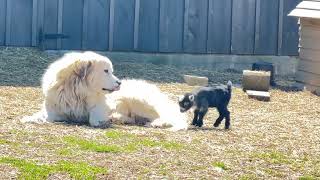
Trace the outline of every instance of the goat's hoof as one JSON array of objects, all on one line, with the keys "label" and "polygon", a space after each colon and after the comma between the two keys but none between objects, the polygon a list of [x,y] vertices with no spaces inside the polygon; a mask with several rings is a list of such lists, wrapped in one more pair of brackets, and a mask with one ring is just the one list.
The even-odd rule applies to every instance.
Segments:
[{"label": "goat's hoof", "polygon": [[219,126],[219,124],[215,124],[212,126],[217,127]]}]

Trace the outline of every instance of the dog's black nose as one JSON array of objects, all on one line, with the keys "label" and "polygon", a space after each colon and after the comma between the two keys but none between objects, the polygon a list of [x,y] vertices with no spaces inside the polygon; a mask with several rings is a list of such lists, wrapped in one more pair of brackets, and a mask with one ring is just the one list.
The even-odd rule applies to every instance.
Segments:
[{"label": "dog's black nose", "polygon": [[121,81],[116,81],[116,83],[120,86],[121,85]]}]

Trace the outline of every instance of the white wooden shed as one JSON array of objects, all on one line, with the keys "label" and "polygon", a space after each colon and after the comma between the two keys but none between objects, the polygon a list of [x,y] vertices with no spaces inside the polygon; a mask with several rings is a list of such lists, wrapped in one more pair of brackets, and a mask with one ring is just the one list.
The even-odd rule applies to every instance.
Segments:
[{"label": "white wooden shed", "polygon": [[303,1],[299,4],[297,6],[289,15],[290,16],[298,17],[300,25],[300,34],[299,53],[300,59],[298,67],[298,70],[296,74],[296,81],[304,83],[307,89],[307,90],[320,92],[320,0],[314,0],[310,1]]}]

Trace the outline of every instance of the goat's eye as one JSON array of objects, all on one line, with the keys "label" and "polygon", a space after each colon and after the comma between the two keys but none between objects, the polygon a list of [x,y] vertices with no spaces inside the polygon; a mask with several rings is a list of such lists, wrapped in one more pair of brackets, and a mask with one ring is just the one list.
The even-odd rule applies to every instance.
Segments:
[{"label": "goat's eye", "polygon": [[108,74],[110,72],[108,70],[104,70],[104,72]]}]

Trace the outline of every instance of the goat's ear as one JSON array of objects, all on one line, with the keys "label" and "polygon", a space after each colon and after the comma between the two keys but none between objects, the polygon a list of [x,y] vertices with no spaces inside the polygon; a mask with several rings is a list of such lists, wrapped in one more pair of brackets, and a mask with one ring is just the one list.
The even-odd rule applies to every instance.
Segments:
[{"label": "goat's ear", "polygon": [[190,95],[189,96],[189,100],[193,102],[194,100],[194,95],[192,94]]},{"label": "goat's ear", "polygon": [[180,95],[178,99],[179,102],[183,101],[184,97],[183,95]]}]

